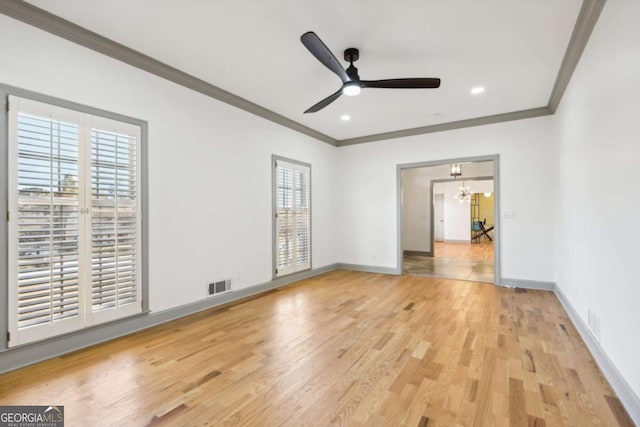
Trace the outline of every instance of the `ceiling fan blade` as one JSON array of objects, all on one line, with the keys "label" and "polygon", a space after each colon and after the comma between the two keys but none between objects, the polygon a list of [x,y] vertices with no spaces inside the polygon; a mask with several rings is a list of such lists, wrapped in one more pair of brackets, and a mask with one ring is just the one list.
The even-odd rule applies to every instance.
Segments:
[{"label": "ceiling fan blade", "polygon": [[340,77],[343,83],[350,81],[350,79],[345,70],[340,63],[322,41],[314,32],[310,31],[301,36],[301,41],[306,48],[324,65],[330,70]]},{"label": "ceiling fan blade", "polygon": [[342,89],[338,90],[338,91],[326,98],[317,103],[305,111],[304,113],[311,113],[316,112],[322,109],[327,106],[331,103],[335,101],[336,99],[342,95]]},{"label": "ceiling fan blade", "polygon": [[411,89],[422,88],[439,88],[441,81],[439,78],[402,78],[400,79],[390,79],[369,81],[361,80],[362,87],[371,88]]}]

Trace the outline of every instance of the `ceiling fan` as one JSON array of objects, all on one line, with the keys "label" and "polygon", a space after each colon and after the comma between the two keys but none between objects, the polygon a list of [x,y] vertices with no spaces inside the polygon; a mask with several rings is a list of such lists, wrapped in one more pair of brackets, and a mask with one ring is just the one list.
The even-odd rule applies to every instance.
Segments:
[{"label": "ceiling fan", "polygon": [[319,111],[334,101],[343,94],[349,96],[353,96],[359,94],[362,88],[416,89],[429,88],[438,88],[441,82],[439,78],[408,78],[375,80],[371,81],[367,80],[361,80],[358,74],[358,69],[352,64],[359,59],[359,50],[355,48],[349,48],[344,51],[344,59],[350,63],[349,67],[345,70],[336,58],[318,36],[314,32],[310,31],[305,33],[301,36],[301,41],[306,48],[324,65],[338,76],[342,82],[342,86],[338,91],[317,103],[303,113],[311,113]]}]

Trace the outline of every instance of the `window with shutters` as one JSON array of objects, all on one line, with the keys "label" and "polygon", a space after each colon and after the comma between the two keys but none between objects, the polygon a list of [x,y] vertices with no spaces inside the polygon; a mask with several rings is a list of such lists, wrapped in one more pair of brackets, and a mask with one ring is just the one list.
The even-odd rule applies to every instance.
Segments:
[{"label": "window with shutters", "polygon": [[9,346],[21,345],[141,312],[140,230],[141,226],[139,156],[141,127],[30,100],[9,96]]},{"label": "window with shutters", "polygon": [[274,177],[273,184],[275,215],[274,256],[274,276],[282,276],[311,268],[311,190],[310,165],[295,161],[274,156]]}]

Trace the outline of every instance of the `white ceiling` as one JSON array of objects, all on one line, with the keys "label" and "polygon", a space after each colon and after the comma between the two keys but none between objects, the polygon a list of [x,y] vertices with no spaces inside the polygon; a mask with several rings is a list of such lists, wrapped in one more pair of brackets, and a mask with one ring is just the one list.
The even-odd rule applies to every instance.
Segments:
[{"label": "white ceiling", "polygon": [[[339,1],[263,0],[112,0],[103,2],[82,0],[28,0],[33,4],[323,133],[341,139],[546,106],[581,6],[582,0],[404,0],[400,1],[366,0]],[[340,88],[340,80],[316,60],[299,41],[300,34],[314,30],[342,63],[344,48],[360,48],[360,60],[356,63],[362,79],[414,77],[441,77],[443,86],[435,90],[400,90],[366,89],[357,97],[342,97],[319,113],[303,114],[304,110]],[[468,91],[479,84],[487,89],[483,95],[472,96]],[[350,114],[351,122],[339,121],[342,114]]]}]

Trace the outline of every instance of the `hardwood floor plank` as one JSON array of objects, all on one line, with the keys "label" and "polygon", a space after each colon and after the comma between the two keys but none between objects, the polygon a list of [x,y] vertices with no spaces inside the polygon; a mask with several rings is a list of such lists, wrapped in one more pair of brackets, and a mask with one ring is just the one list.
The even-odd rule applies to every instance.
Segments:
[{"label": "hardwood floor plank", "polygon": [[0,376],[0,403],[5,404],[64,404],[67,425],[195,425],[311,425],[406,425],[410,426],[467,425],[489,426],[502,425],[554,426],[559,425],[632,425],[628,415],[607,383],[553,293],[538,291],[520,292],[487,284],[410,276],[395,276],[338,270],[244,301],[200,313]]},{"label": "hardwood floor plank", "polygon": [[523,383],[520,379],[509,378],[509,418],[512,425],[523,425],[527,424],[527,414],[525,392]]},{"label": "hardwood floor plank", "polygon": [[616,419],[619,426],[623,426],[625,427],[630,426],[630,427],[635,425],[625,410],[618,398],[607,395],[603,395]]}]

